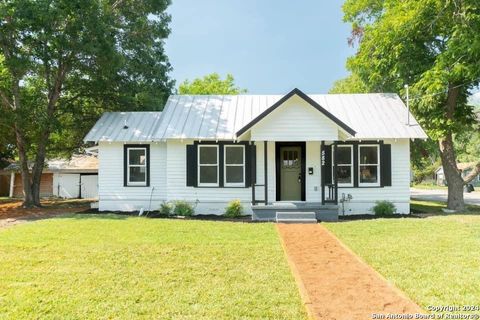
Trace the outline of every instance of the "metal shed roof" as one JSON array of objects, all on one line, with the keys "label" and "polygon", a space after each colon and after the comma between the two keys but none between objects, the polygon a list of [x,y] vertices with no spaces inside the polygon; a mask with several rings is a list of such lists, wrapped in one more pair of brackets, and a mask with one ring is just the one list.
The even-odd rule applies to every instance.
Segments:
[{"label": "metal shed roof", "polygon": [[160,122],[162,112],[107,112],[100,118],[84,139],[84,141],[91,141],[95,142],[100,141],[121,141],[144,142],[154,140],[154,135]]},{"label": "metal shed roof", "polygon": [[[89,141],[156,141],[170,139],[196,139],[231,140],[236,138],[236,133],[283,97],[283,95],[171,95],[168,100],[163,112],[119,113],[107,113],[100,119],[84,140]],[[407,109],[402,100],[395,94],[380,94],[313,94],[308,96],[323,108],[355,131],[355,139],[417,138],[428,138],[412,115],[410,115],[410,125],[407,125]],[[125,118],[129,124],[129,129],[123,129]]]}]

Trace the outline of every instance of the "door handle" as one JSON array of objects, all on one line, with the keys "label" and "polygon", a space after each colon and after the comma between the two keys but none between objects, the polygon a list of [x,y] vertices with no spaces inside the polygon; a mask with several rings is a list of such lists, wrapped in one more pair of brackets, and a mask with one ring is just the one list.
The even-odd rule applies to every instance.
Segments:
[{"label": "door handle", "polygon": [[298,183],[301,183],[302,182],[302,178],[301,174],[299,174],[298,179]]}]

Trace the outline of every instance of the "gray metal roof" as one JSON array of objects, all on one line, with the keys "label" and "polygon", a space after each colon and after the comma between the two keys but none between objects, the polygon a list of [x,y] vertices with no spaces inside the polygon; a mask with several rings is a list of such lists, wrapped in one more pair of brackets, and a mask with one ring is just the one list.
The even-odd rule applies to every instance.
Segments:
[{"label": "gray metal roof", "polygon": [[91,141],[95,142],[100,141],[120,141],[145,142],[154,140],[154,135],[160,122],[162,112],[108,112],[103,114],[101,118],[97,122],[84,139],[84,141]]},{"label": "gray metal roof", "polygon": [[[282,95],[171,95],[168,100],[163,112],[143,112],[107,113],[100,119],[84,140],[89,141],[156,141],[170,139],[196,139],[231,140],[236,138],[236,132],[253,120],[283,97]],[[308,96],[333,115],[351,128],[356,131],[355,139],[416,138],[428,138],[412,115],[410,115],[410,125],[407,125],[407,110],[402,100],[395,94],[314,94]],[[128,130],[123,128],[125,118],[129,126]]]}]

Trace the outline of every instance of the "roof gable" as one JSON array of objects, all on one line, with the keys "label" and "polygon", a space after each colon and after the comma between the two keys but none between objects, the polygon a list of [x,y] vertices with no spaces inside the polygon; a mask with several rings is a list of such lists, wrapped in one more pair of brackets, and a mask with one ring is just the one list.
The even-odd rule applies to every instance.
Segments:
[{"label": "roof gable", "polygon": [[339,119],[325,109],[319,104],[307,95],[297,88],[295,88],[255,118],[246,125],[236,132],[236,136],[239,137],[279,107],[289,99],[295,95],[296,95],[323,114],[348,133],[355,137],[356,131],[351,128]]}]

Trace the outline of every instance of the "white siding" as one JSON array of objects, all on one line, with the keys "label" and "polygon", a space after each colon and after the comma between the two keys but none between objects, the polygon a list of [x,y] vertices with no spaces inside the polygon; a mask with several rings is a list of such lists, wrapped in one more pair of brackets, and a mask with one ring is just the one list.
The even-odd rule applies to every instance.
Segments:
[{"label": "white siding", "polygon": [[298,96],[294,96],[264,118],[258,123],[252,127],[251,134],[251,139],[257,141],[257,140],[280,141],[309,141],[334,140],[338,140],[338,127],[335,123]]},{"label": "white siding", "polygon": [[[321,174],[320,151],[320,146],[321,142],[317,141],[306,142],[306,180],[305,193],[306,201],[313,202],[321,202]],[[313,175],[309,175],[308,170],[309,167],[313,167]]]},{"label": "white siding", "polygon": [[149,206],[153,210],[158,208],[161,202],[166,199],[166,143],[154,143],[150,144],[150,187],[124,187],[123,172],[123,144],[119,143],[99,142],[99,191],[99,210],[103,211],[107,210],[112,211],[131,211],[138,210],[143,207],[148,210]]},{"label": "white siding", "polygon": [[[351,194],[353,198],[350,202],[345,202],[345,214],[361,214],[372,213],[371,209],[375,204],[376,201],[383,200],[387,200],[392,202],[396,205],[398,213],[409,213],[410,209],[409,200],[410,202],[410,145],[408,139],[401,139],[397,140],[385,140],[385,144],[391,144],[392,172],[392,187],[341,188],[337,191],[341,199],[342,193]],[[339,213],[342,214],[341,204],[339,201]]]},{"label": "white siding", "polygon": [[219,188],[217,187],[186,187],[186,146],[187,142],[183,142],[171,140],[166,142],[167,148],[167,197],[168,201],[183,200],[190,202],[196,206],[195,213],[204,214],[223,214],[224,209],[228,202],[234,199],[239,199],[243,202],[245,209],[249,210],[251,199],[251,189],[242,187]]},{"label": "white siding", "polygon": [[[142,208],[156,210],[162,201],[185,200],[195,205],[197,214],[222,214],[227,203],[233,199],[239,199],[243,202],[246,213],[250,213],[251,188],[231,188],[201,187],[195,188],[186,186],[186,145],[194,142],[188,141],[169,140],[165,143],[151,143],[150,148],[150,187],[123,187],[123,143],[117,143],[99,142],[99,207],[101,211],[108,210],[133,211]],[[381,188],[339,188],[339,198],[343,193],[352,195],[353,199],[345,204],[345,214],[363,214],[368,213],[377,200],[388,200],[394,202],[399,213],[408,213],[410,193],[409,188],[410,167],[409,163],[409,139],[401,139],[397,141],[391,140],[384,141],[392,145],[392,186]],[[310,202],[321,202],[320,173],[320,141],[308,141],[306,145],[306,200]],[[269,202],[276,202],[275,151],[275,142],[268,141],[268,194]],[[263,141],[257,143],[257,184],[264,184],[264,156]],[[264,200],[264,187],[257,187],[256,200]],[[314,175],[308,175],[308,167],[313,167]],[[341,203],[339,210],[341,215]]]}]

